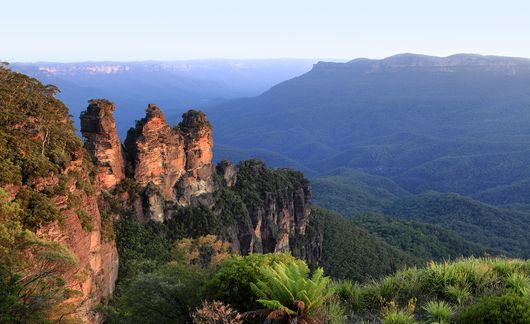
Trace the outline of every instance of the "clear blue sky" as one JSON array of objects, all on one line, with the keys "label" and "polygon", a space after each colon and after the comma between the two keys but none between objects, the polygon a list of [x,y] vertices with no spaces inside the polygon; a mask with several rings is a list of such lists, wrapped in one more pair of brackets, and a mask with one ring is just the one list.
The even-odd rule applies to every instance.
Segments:
[{"label": "clear blue sky", "polygon": [[15,61],[52,61],[178,59],[230,58],[347,58],[364,57],[379,58],[402,52],[445,55],[462,52],[530,57],[530,1],[404,0],[327,0],[323,1],[301,0],[141,0],[4,0],[0,6],[0,60]]}]

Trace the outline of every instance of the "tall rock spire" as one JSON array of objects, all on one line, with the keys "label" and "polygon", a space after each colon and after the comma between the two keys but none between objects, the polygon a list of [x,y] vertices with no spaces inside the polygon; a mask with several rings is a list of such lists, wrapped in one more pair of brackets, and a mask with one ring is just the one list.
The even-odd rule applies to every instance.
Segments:
[{"label": "tall rock spire", "polygon": [[[209,193],[213,192],[213,179],[212,175],[213,171],[212,159],[213,155],[212,151],[213,145],[212,127],[204,113],[196,110],[190,110],[182,115],[183,120],[179,125],[179,127],[184,139],[186,156],[186,175],[179,181],[178,190],[179,204],[184,205],[194,203],[193,199],[205,193]],[[201,204],[210,205],[211,203],[202,199]]]},{"label": "tall rock spire", "polygon": [[97,175],[97,180],[100,187],[105,190],[113,187],[125,178],[125,171],[123,154],[120,140],[118,136],[113,115],[115,108],[114,104],[106,100],[90,100],[87,110],[81,113],[81,132],[86,139],[85,146],[87,150],[91,155],[98,170]]},{"label": "tall rock spire", "polygon": [[177,127],[170,127],[161,111],[157,106],[150,104],[146,110],[146,117],[138,121],[135,127],[129,130],[125,142],[125,147],[134,168],[134,178],[143,190],[144,200],[143,198],[144,219],[163,221],[165,217],[164,212],[167,208],[167,204],[175,204],[179,206],[199,205],[205,205],[209,207],[213,206],[212,192],[214,191],[212,157],[212,128],[203,112],[191,110],[183,115],[183,120]]}]

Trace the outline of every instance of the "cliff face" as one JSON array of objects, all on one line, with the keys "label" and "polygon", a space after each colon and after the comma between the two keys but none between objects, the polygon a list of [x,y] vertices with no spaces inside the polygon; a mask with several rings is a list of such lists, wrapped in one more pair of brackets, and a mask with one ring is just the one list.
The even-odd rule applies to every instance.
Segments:
[{"label": "cliff face", "polygon": [[[314,243],[307,240],[306,229],[309,223],[311,212],[311,191],[309,183],[301,173],[289,170],[275,170],[267,169],[261,161],[250,160],[241,162],[236,167],[225,161],[219,164],[217,169],[225,184],[233,189],[241,198],[246,206],[252,227],[252,240],[246,242],[240,242],[240,249],[243,254],[252,252],[263,253],[290,251],[297,257],[308,258],[308,254],[315,254],[310,246]],[[244,237],[248,236],[244,228],[239,228],[239,236]]]},{"label": "cliff face", "polygon": [[[92,165],[88,157],[84,154],[82,142],[76,134],[66,108],[63,103],[55,98],[56,88],[42,85],[36,80],[0,67],[0,208],[0,230],[2,234],[0,245],[0,265],[3,276],[5,272],[18,284],[16,292],[9,291],[2,286],[3,292],[26,310],[18,309],[14,313],[30,312],[54,322],[67,321],[97,322],[102,319],[93,311],[102,298],[110,296],[114,288],[118,267],[118,255],[113,239],[102,234],[105,223],[100,214],[98,202],[101,189],[111,187],[124,177],[122,153],[117,153],[120,147],[112,118],[113,105],[91,104],[83,122],[91,120],[90,127],[83,127],[91,145],[87,147],[97,159],[97,175],[94,179],[90,176]],[[43,308],[49,301],[51,306]],[[4,239],[11,236],[12,241]],[[6,204],[12,208],[5,209]]]},{"label": "cliff face", "polygon": [[93,156],[95,165],[98,169],[97,176],[98,183],[102,189],[109,189],[113,187],[125,178],[125,168],[122,149],[121,148],[121,142],[118,136],[113,116],[115,108],[114,104],[105,100],[91,100],[87,110],[81,114],[81,131],[84,137],[87,139],[85,147],[89,153]]},{"label": "cliff face", "polygon": [[213,141],[212,136],[212,128],[204,113],[194,110],[190,110],[183,115],[183,119],[179,126],[185,142],[186,162],[186,171],[185,175],[179,182],[177,193],[179,204],[183,206],[200,204],[212,206],[211,194],[214,190],[212,174],[213,173],[212,154]]},{"label": "cliff face", "polygon": [[[119,258],[114,240],[103,235],[102,224],[103,220],[99,211],[97,191],[101,190],[95,186],[93,194],[88,194],[82,189],[78,189],[79,183],[73,183],[65,196],[56,197],[55,201],[57,206],[61,211],[63,219],[62,223],[54,223],[40,228],[36,233],[41,237],[51,241],[64,243],[75,255],[78,261],[77,265],[66,273],[66,287],[80,291],[81,295],[68,299],[65,303],[71,303],[76,309],[74,315],[86,323],[98,323],[102,320],[101,315],[94,310],[103,298],[109,298],[113,293],[118,274]],[[88,176],[86,171],[80,166],[77,170],[87,182]],[[90,217],[89,226],[79,216],[81,212]],[[69,208],[75,195],[79,201],[77,208]]]},{"label": "cliff face", "polygon": [[146,111],[146,117],[136,123],[136,127],[129,130],[124,144],[134,169],[134,178],[143,190],[143,220],[163,221],[167,216],[166,209],[174,204],[179,206],[200,205],[212,206],[211,194],[214,190],[212,176],[212,130],[208,121],[203,113],[192,110],[183,115],[183,121],[179,126],[171,128],[160,109],[154,105],[149,105]]}]

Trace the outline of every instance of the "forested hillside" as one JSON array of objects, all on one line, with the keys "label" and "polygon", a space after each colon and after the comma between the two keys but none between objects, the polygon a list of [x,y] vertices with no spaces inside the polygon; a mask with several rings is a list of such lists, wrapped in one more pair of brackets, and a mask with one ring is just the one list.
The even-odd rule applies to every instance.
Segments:
[{"label": "forested hillside", "polygon": [[[528,191],[529,167],[530,119],[527,108],[529,104],[530,60],[525,59],[472,55],[455,55],[443,58],[409,54],[402,54],[380,60],[357,59],[346,63],[319,63],[308,73],[280,84],[258,97],[236,100],[208,109],[211,119],[219,128],[217,135],[217,155],[226,158],[259,157],[273,165],[289,165],[303,171],[311,177],[327,175],[335,170],[347,168],[387,178],[408,192],[421,193],[429,191],[454,192],[494,204],[529,203],[523,192]],[[384,192],[382,199],[388,198]]]}]

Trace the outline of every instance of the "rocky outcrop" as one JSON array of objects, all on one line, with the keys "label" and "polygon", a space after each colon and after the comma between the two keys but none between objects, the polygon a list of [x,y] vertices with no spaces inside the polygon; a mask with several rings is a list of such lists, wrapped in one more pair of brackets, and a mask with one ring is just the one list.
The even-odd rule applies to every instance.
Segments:
[{"label": "rocky outcrop", "polygon": [[213,202],[210,195],[214,189],[212,176],[213,172],[212,157],[213,159],[212,149],[213,145],[212,128],[204,113],[195,110],[191,110],[182,115],[183,119],[179,126],[181,132],[185,142],[186,162],[186,173],[180,180],[177,186],[177,195],[179,204],[183,206],[200,204],[212,206]]},{"label": "rocky outcrop", "polygon": [[125,143],[126,149],[134,170],[134,179],[143,189],[143,198],[144,220],[164,221],[166,204],[182,206],[195,205],[204,205],[211,206],[213,202],[211,194],[214,190],[212,175],[212,129],[205,115],[201,112],[191,110],[184,114],[182,123],[176,127],[170,127],[160,109],[151,103],[146,110],[146,117],[136,123],[136,127],[129,130]]},{"label": "rocky outcrop", "polygon": [[98,170],[97,175],[98,184],[103,189],[109,189],[113,187],[125,178],[125,167],[121,145],[117,132],[113,115],[115,108],[114,104],[106,100],[91,100],[87,109],[81,115],[81,132],[86,139],[85,147],[91,155]]},{"label": "rocky outcrop", "polygon": [[241,162],[237,166],[227,161],[223,161],[214,168],[212,162],[212,128],[204,113],[192,110],[185,113],[180,124],[174,127],[169,125],[160,109],[154,105],[149,105],[146,110],[146,117],[138,121],[135,127],[129,130],[125,142],[125,150],[133,169],[132,176],[141,189],[135,207],[136,214],[141,222],[154,221],[161,222],[178,216],[178,208],[189,206],[205,206],[211,209],[213,217],[218,217],[225,227],[222,231],[225,238],[231,242],[234,250],[243,254],[291,251],[296,257],[319,260],[319,238],[311,239],[306,234],[311,212],[311,190],[308,182],[300,172],[285,170],[274,170],[266,168],[262,162],[255,160]]},{"label": "rocky outcrop", "polygon": [[173,129],[168,125],[162,112],[157,106],[150,104],[146,110],[146,117],[136,123],[136,127],[129,130],[125,143],[126,148],[134,169],[134,179],[140,186],[145,187],[150,183],[157,186],[163,198],[167,200],[175,200],[175,196],[174,189],[175,185],[185,172],[186,157],[184,141],[178,129]]},{"label": "rocky outcrop", "polygon": [[228,187],[232,187],[236,184],[237,178],[237,167],[227,160],[223,160],[216,166],[216,170],[218,174],[223,178],[224,184]]},{"label": "rocky outcrop", "polygon": [[252,239],[238,242],[239,249],[242,254],[254,252],[261,253],[268,253],[284,251],[291,251],[295,256],[305,258],[309,255],[315,254],[313,245],[318,243],[308,241],[306,235],[306,228],[309,223],[311,212],[311,191],[309,183],[300,172],[289,170],[274,170],[266,168],[263,162],[257,160],[241,161],[237,167],[226,161],[221,162],[216,168],[218,173],[223,179],[224,183],[238,193],[244,203],[250,219],[252,233],[247,233],[247,227],[239,226],[237,237],[252,237]]}]

